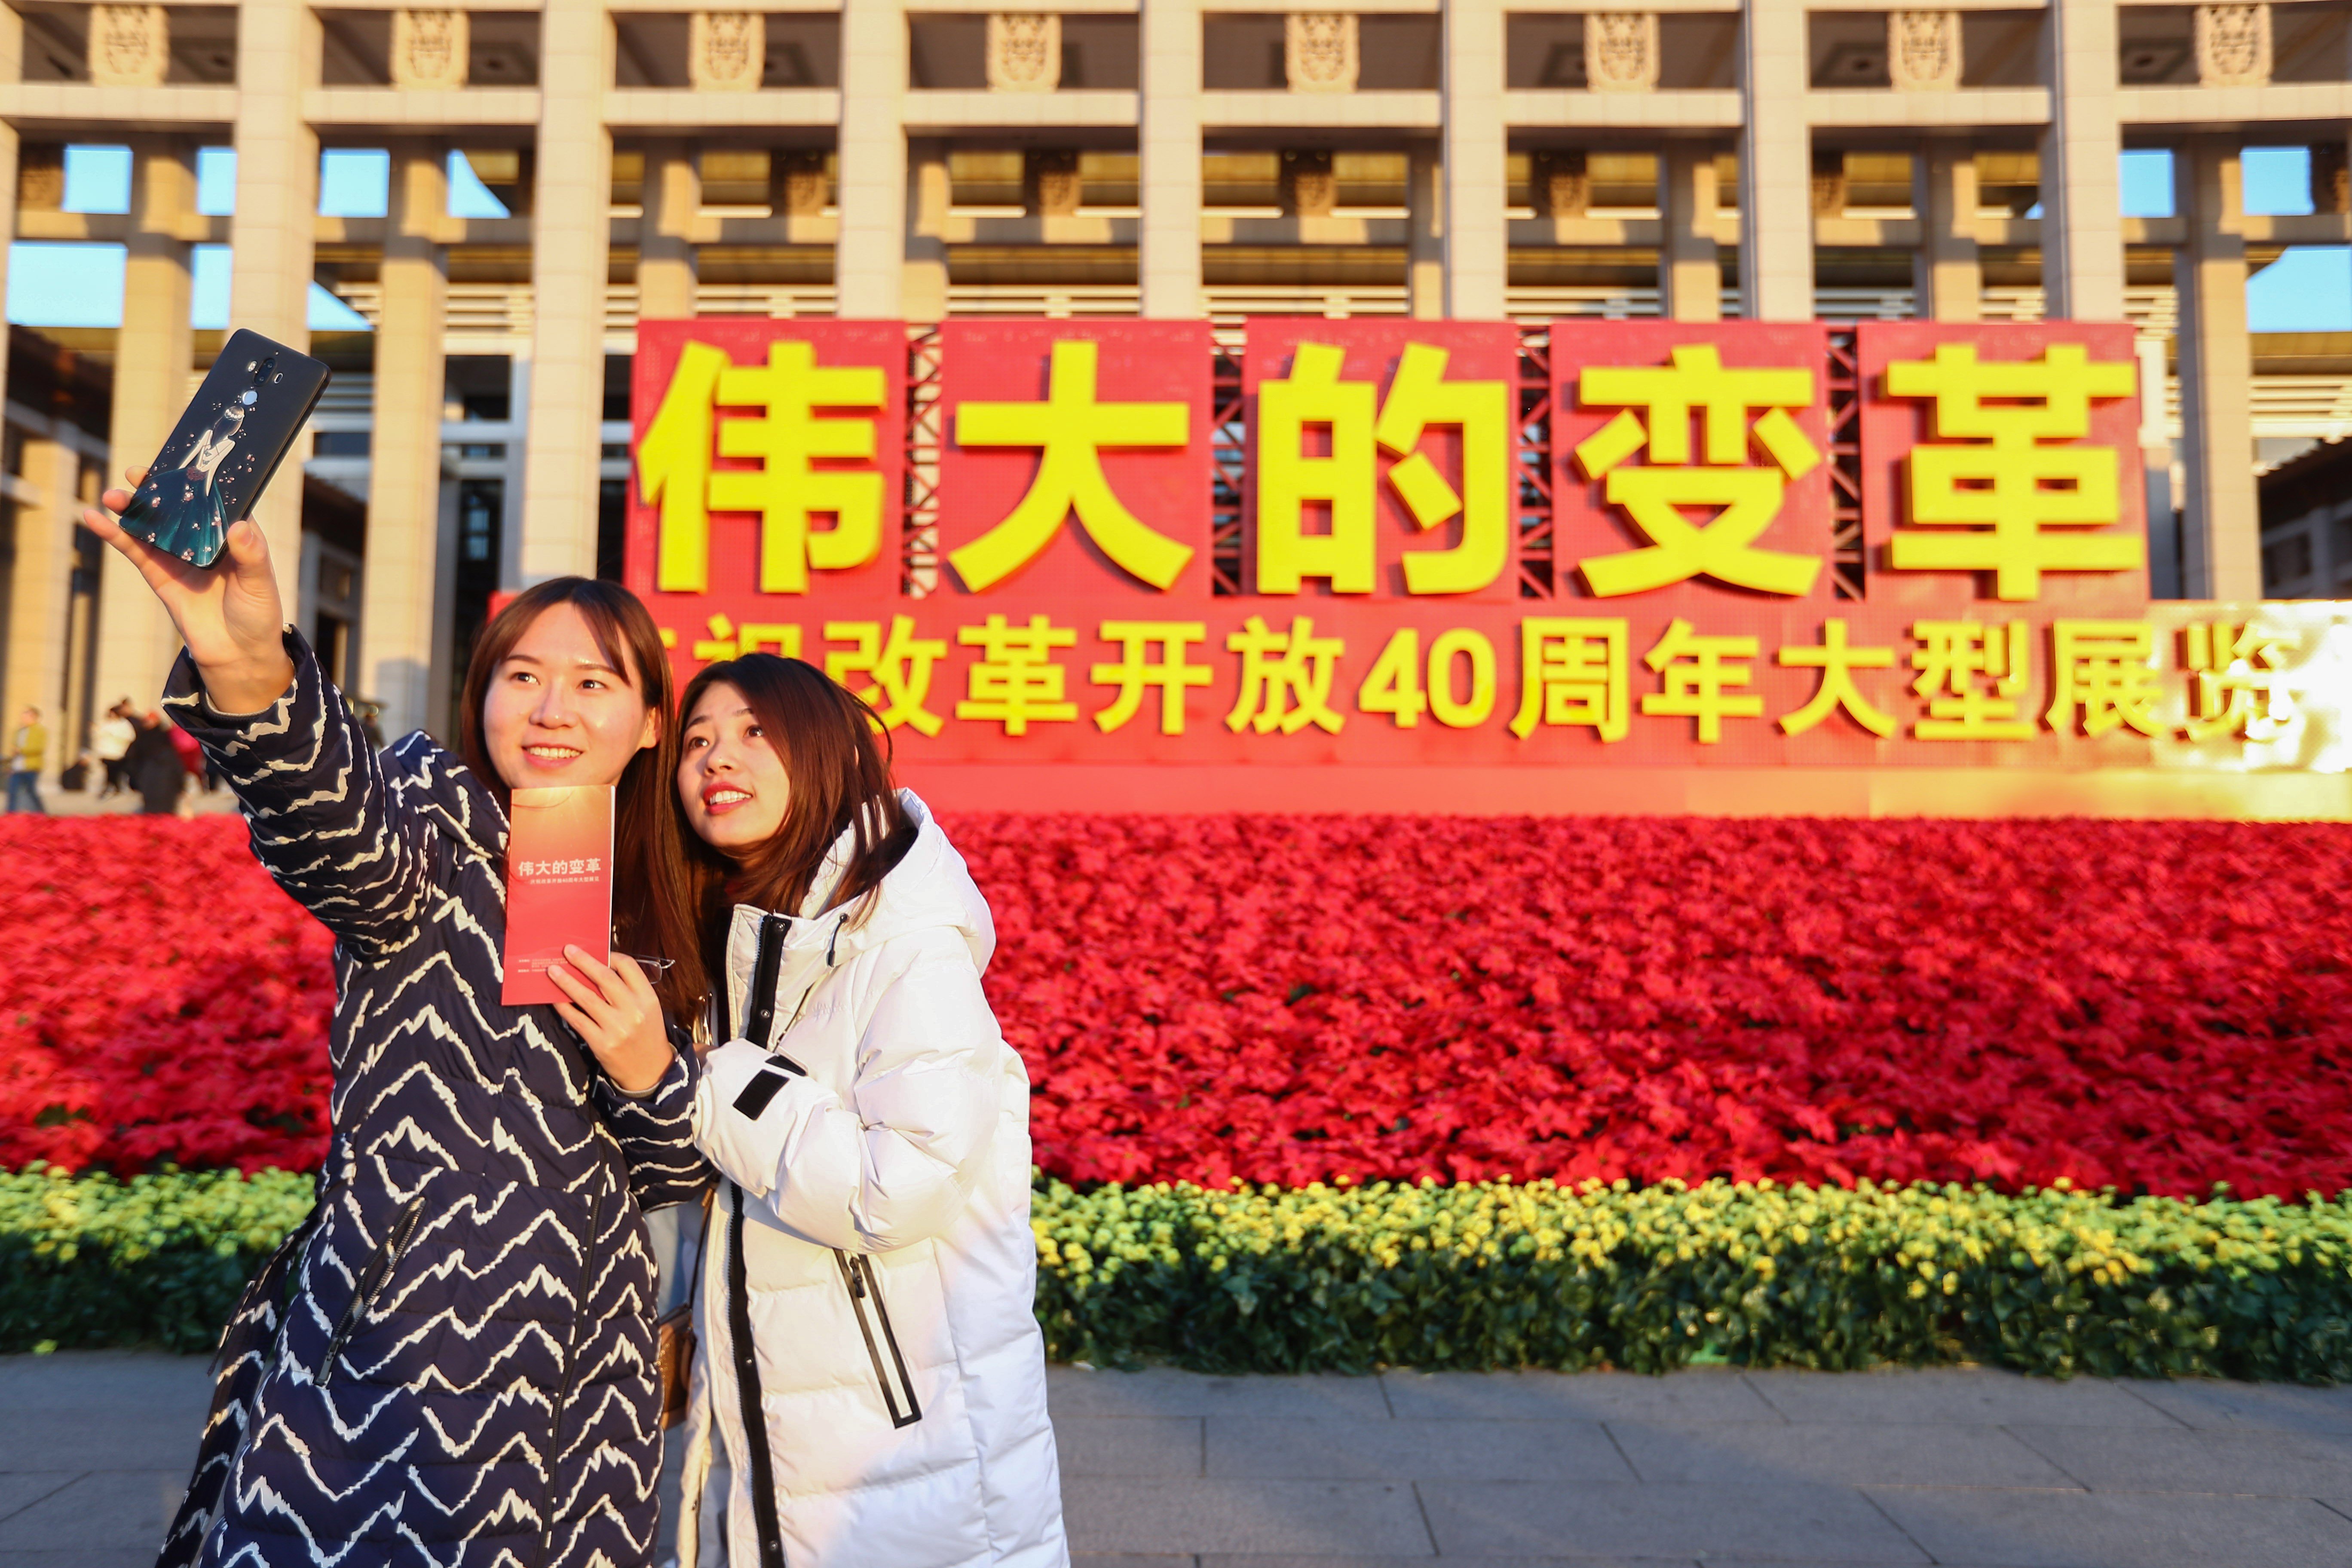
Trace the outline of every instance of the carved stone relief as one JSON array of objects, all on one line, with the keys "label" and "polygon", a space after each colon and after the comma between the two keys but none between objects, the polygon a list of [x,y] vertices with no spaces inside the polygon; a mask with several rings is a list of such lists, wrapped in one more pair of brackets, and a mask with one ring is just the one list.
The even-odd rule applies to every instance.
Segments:
[{"label": "carved stone relief", "polygon": [[2352,211],[2352,161],[2347,161],[2347,143],[2342,140],[2311,146],[2310,182],[2312,197],[2315,213],[2342,215]]},{"label": "carved stone relief", "polygon": [[1031,216],[1057,216],[1076,214],[1081,205],[1083,188],[1078,154],[1076,150],[1050,149],[1028,151],[1024,156],[1023,192],[1024,211]]},{"label": "carved stone relief", "polygon": [[1961,18],[1957,11],[1897,11],[1887,14],[1887,61],[1891,85],[1897,90],[1948,90],[1960,87],[1963,60]]},{"label": "carved stone relief", "polygon": [[761,86],[765,58],[764,17],[761,13],[740,12],[694,13],[689,32],[688,77],[694,89],[707,91],[751,91]]},{"label": "carved stone relief", "polygon": [[467,12],[457,10],[401,10],[393,13],[390,77],[394,87],[415,89],[453,89],[467,84],[470,29]]},{"label": "carved stone relief", "polygon": [[89,10],[88,41],[88,66],[90,81],[96,85],[142,87],[162,85],[169,70],[169,25],[163,5],[95,5]]},{"label": "carved stone relief", "polygon": [[1278,180],[1280,202],[1286,216],[1328,216],[1335,211],[1337,190],[1332,154],[1327,151],[1286,151],[1281,154]]},{"label": "carved stone relief", "polygon": [[1588,88],[1596,91],[1648,91],[1657,87],[1661,67],[1658,16],[1654,13],[1595,13],[1584,17],[1584,53]]},{"label": "carved stone relief", "polygon": [[60,210],[65,191],[63,143],[26,142],[20,145],[17,186],[17,204],[21,209],[49,211]]},{"label": "carved stone relief", "polygon": [[806,216],[823,213],[829,193],[824,153],[803,151],[778,151],[772,155],[770,181],[772,208],[777,216]]},{"label": "carved stone relief", "polygon": [[1818,151],[1813,154],[1811,179],[1811,206],[1814,216],[1842,217],[1848,204],[1849,184],[1843,152]]},{"label": "carved stone relief", "polygon": [[1530,202],[1537,216],[1543,217],[1581,217],[1590,211],[1591,188],[1587,153],[1579,149],[1537,152],[1530,158]]},{"label": "carved stone relief", "polygon": [[2195,9],[2193,35],[2199,82],[2207,87],[2265,85],[2271,80],[2273,60],[2271,7],[2265,4],[2245,5],[2201,5]]},{"label": "carved stone relief", "polygon": [[1285,16],[1284,59],[1286,84],[1290,91],[1307,93],[1348,93],[1356,90],[1360,64],[1358,20],[1354,14],[1315,13],[1288,15]]},{"label": "carved stone relief", "polygon": [[1061,73],[1061,19],[1058,14],[1001,13],[989,16],[986,35],[986,79],[991,90],[1003,92],[1052,92],[1057,89]]}]

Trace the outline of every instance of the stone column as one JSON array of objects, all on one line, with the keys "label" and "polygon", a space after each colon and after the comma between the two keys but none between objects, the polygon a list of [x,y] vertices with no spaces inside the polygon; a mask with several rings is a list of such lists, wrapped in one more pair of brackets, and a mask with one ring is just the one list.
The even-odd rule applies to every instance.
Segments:
[{"label": "stone column", "polygon": [[2184,592],[2189,598],[2248,601],[2261,598],[2260,522],[2251,424],[2251,349],[2245,300],[2247,279],[2240,153],[2234,140],[2194,139],[2175,151],[2176,209],[2187,221],[2188,237],[2175,254],[2175,281],[2179,301],[2179,349],[2183,406],[2185,486],[2182,528]]},{"label": "stone column", "polygon": [[1443,184],[1439,161],[1433,149],[1417,149],[1408,153],[1407,184],[1409,234],[1407,266],[1407,299],[1410,314],[1416,319],[1439,319],[1444,315]]},{"label": "stone column", "polygon": [[1967,144],[1935,140],[1914,153],[1913,199],[1921,231],[1921,247],[1914,260],[1917,315],[1940,321],[1974,322],[1980,319],[1981,271],[1974,226],[1979,198],[1974,150]]},{"label": "stone column", "polygon": [[41,492],[40,503],[17,507],[15,522],[14,562],[9,584],[5,722],[13,729],[17,712],[27,704],[41,708],[51,739],[44,773],[52,779],[82,743],[79,713],[69,710],[66,690],[76,521],[80,510],[79,450],[51,437],[28,436],[24,444],[23,479]]},{"label": "stone column", "polygon": [[648,142],[644,151],[639,248],[636,269],[639,321],[691,318],[695,313],[698,260],[691,232],[700,209],[700,176],[693,148],[680,141]]},{"label": "stone column", "polygon": [[[70,529],[56,530],[30,508],[20,510],[16,526],[8,642],[5,648],[6,712],[12,713],[29,701],[47,710],[58,702],[61,690],[65,617],[70,608],[65,570],[41,563],[46,550],[69,551]],[[13,235],[16,226],[19,137],[14,125],[0,125],[0,235]],[[16,80],[21,78],[22,19],[15,9],[0,5],[0,79]],[[7,247],[0,244],[0,299],[5,296]],[[5,395],[5,353],[0,351],[0,401]],[[29,482],[37,456],[28,441],[25,462]],[[54,669],[41,661],[50,657],[58,662]]]},{"label": "stone column", "polygon": [[924,140],[907,142],[904,256],[898,314],[909,322],[935,323],[944,320],[948,310],[948,274],[945,237],[950,197],[946,143],[939,141]]},{"label": "stone column", "polygon": [[1143,316],[1187,322],[1200,313],[1200,0],[1143,0],[1143,109],[1135,141],[1140,153],[1139,243],[1136,247],[1136,275]]},{"label": "stone column", "polygon": [[1139,276],[1140,314],[1146,318],[1188,320],[1202,314],[1201,240],[1202,26],[1199,0],[1142,0],[1140,63]]},{"label": "stone column", "polygon": [[[231,321],[297,349],[308,349],[309,293],[313,278],[319,144],[302,112],[303,93],[319,83],[321,32],[315,13],[299,0],[239,0],[238,87],[234,132],[236,155],[236,212],[232,221]],[[262,496],[253,513],[267,535],[288,614],[299,616],[301,464],[310,453],[308,436],[299,438],[278,479]],[[175,415],[185,395],[181,387],[170,402]],[[176,309],[184,324],[185,300]]]},{"label": "stone column", "polygon": [[2135,344],[2138,364],[2141,418],[2139,443],[2147,506],[2150,592],[2153,599],[2183,599],[2179,528],[2172,489],[2173,450],[2168,430],[2167,342],[2153,334],[2138,337]]},{"label": "stone column", "polygon": [[845,0],[842,15],[842,103],[837,152],[837,206],[839,220],[835,263],[835,315],[845,319],[897,319],[903,310],[902,283],[908,215],[907,145],[901,124],[901,106],[908,71],[907,23],[899,0]]},{"label": "stone column", "polygon": [[1675,321],[1712,322],[1721,319],[1721,270],[1714,227],[1717,206],[1717,178],[1713,149],[1701,145],[1675,142],[1663,150],[1659,161],[1659,203],[1662,223],[1659,276],[1664,312]]},{"label": "stone column", "polygon": [[1444,220],[1442,238],[1446,315],[1455,319],[1498,321],[1506,316],[1507,275],[1507,146],[1504,115],[1505,10],[1501,0],[1448,0],[1443,13],[1441,171]]},{"label": "stone column", "polygon": [[2045,312],[2052,319],[2118,321],[2124,319],[2123,252],[2119,201],[2118,34],[2116,0],[2053,0],[2044,24],[2044,79],[2051,89],[2052,119],[2041,142],[2042,240]]},{"label": "stone column", "polygon": [[1743,311],[1750,320],[1808,321],[1814,317],[1811,142],[1803,106],[1809,82],[1807,17],[1802,0],[1750,0],[1744,27],[1739,77],[1744,108],[1740,149],[1740,269]]},{"label": "stone column", "polygon": [[[194,175],[186,149],[150,138],[134,143],[131,231],[127,239],[122,323],[118,333],[109,440],[114,469],[107,483],[120,485],[123,468],[150,463],[187,401],[194,356],[190,315],[190,246],[181,234],[194,208]],[[130,563],[110,549],[103,552],[100,571],[97,681],[107,703],[127,695],[152,708],[181,645],[166,614]],[[277,502],[276,517],[263,519],[276,559],[287,616],[298,616],[299,463],[289,463],[262,499],[264,508]],[[253,325],[277,339],[283,319]],[[282,544],[278,533],[289,517],[294,526]]]},{"label": "stone column", "polygon": [[359,668],[362,692],[383,703],[383,730],[389,739],[425,726],[436,716],[432,678],[440,570],[442,422],[446,392],[444,352],[447,283],[446,254],[433,234],[446,207],[446,155],[437,147],[413,145],[394,148],[386,237],[381,268],[382,304],[375,345],[373,423]]},{"label": "stone column", "polygon": [[612,77],[612,22],[597,0],[549,0],[543,12],[539,134],[531,253],[534,313],[519,574],[520,586],[567,574],[594,574],[604,368],[604,325],[610,246],[611,137],[603,115],[604,91]]}]

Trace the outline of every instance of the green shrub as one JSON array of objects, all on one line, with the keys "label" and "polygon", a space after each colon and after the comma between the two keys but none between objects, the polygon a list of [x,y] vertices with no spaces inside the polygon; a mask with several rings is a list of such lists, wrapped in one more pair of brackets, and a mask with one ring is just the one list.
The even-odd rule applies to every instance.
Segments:
[{"label": "green shrub", "polygon": [[2050,1189],[2012,1195],[1956,1186],[1814,1188],[1725,1183],[1570,1188],[1546,1183],[1204,1190],[1180,1184],[1078,1193],[1057,1182],[1040,1186],[1034,1215],[1042,1257],[1037,1310],[1054,1356],[1113,1365],[1150,1359],[1214,1372],[1604,1366],[1654,1373],[1702,1362],[1841,1369],[1973,1359],[2049,1374],[2206,1375],[2318,1382],[2352,1376],[2352,1203],[2140,1199]]},{"label": "green shrub", "polygon": [[77,1177],[37,1163],[16,1173],[0,1173],[0,1352],[47,1347],[157,1344],[177,1351],[210,1351],[246,1280],[311,1206],[312,1181],[309,1175],[268,1171],[247,1180],[234,1171],[160,1173],[121,1181],[103,1173]]},{"label": "green shrub", "polygon": [[[2051,1374],[2206,1375],[2316,1382],[2352,1379],[2352,1198],[2193,1202],[2045,1189],[2012,1195],[1955,1186],[1814,1188],[1724,1184],[1567,1188],[1546,1183],[1206,1190],[1179,1184],[1079,1191],[1041,1180],[1033,1212],[1040,1258],[1037,1311],[1053,1356],[1108,1365],[1156,1361],[1214,1372],[1600,1366],[1654,1372],[1705,1362],[1840,1369],[1972,1359]],[[144,1342],[207,1350],[246,1278],[310,1205],[310,1178],[281,1173],[72,1177],[37,1166],[0,1176],[0,1350]]]}]

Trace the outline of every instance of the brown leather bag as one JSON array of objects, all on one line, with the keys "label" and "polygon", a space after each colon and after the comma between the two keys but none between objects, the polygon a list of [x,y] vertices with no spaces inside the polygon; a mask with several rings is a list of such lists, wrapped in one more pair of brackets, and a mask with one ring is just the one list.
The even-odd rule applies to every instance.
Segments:
[{"label": "brown leather bag", "polygon": [[660,1426],[666,1430],[680,1424],[687,1414],[691,1373],[696,1346],[694,1319],[714,1192],[707,1189],[700,1203],[700,1228],[693,1257],[693,1272],[685,1300],[656,1320],[656,1361],[662,1384]]}]

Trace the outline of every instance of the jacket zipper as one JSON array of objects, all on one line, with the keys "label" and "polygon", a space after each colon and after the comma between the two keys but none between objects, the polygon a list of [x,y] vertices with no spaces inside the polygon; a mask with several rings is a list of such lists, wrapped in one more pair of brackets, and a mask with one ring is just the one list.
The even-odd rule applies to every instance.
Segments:
[{"label": "jacket zipper", "polygon": [[562,1419],[576,1386],[578,1372],[578,1352],[581,1326],[588,1307],[587,1298],[593,1272],[593,1257],[597,1239],[604,1195],[600,1191],[592,1201],[587,1227],[583,1239],[579,1290],[575,1291],[573,1317],[567,1334],[562,1382],[552,1408],[551,1457],[560,1449]]},{"label": "jacket zipper", "polygon": [[[893,1428],[902,1428],[922,1419],[922,1412],[887,1312],[870,1258],[835,1248],[835,1255]],[[887,1368],[867,1317],[866,1303],[870,1300],[889,1354],[890,1368]],[[890,1373],[896,1372],[895,1387]],[[899,1394],[903,1394],[903,1413]]]},{"label": "jacket zipper", "polygon": [[740,1186],[730,1183],[734,1200],[727,1229],[728,1314],[730,1358],[738,1392],[740,1415],[745,1434],[750,1487],[760,1556],[758,1568],[785,1568],[772,1456],[770,1451],[756,1352],[750,1313],[750,1292],[744,1248],[746,1195]]},{"label": "jacket zipper", "polygon": [[781,965],[782,951],[789,922],[783,915],[762,913],[748,1006],[749,1010],[744,1037],[764,1050],[769,1048],[774,1020],[774,989]]},{"label": "jacket zipper", "polygon": [[330,1340],[313,1382],[322,1389],[331,1382],[338,1362],[377,1294],[383,1289],[421,1219],[425,1198],[420,1191],[395,1215],[360,1273],[352,1297]]}]

